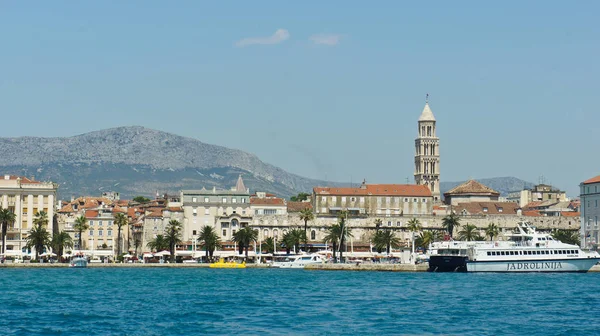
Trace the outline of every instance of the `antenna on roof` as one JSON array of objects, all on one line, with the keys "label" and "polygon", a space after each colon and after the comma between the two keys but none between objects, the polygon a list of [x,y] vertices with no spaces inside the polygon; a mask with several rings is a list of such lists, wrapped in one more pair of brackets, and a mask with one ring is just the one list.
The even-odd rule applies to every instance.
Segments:
[{"label": "antenna on roof", "polygon": [[426,103],[428,103],[428,99],[429,95],[427,92],[426,97]]},{"label": "antenna on roof", "polygon": [[409,184],[409,177],[406,177],[406,184]]}]

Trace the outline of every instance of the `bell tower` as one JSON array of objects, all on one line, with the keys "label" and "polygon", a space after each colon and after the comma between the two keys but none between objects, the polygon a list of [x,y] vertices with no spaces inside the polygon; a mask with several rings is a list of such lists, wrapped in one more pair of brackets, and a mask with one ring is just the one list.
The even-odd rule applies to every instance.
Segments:
[{"label": "bell tower", "polygon": [[435,203],[441,202],[439,186],[440,180],[440,172],[439,143],[439,139],[436,135],[436,121],[428,102],[428,94],[427,96],[426,103],[421,115],[418,120],[418,136],[415,141],[415,170],[414,175],[416,184],[421,185],[425,185],[431,190]]}]

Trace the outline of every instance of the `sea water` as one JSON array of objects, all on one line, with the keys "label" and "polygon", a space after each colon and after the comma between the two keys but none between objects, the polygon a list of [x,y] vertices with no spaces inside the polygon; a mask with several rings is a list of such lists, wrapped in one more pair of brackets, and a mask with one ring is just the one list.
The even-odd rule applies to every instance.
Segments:
[{"label": "sea water", "polygon": [[464,335],[592,335],[600,333],[600,274],[492,274],[360,272],[265,269],[225,269],[90,268],[86,269],[0,269],[0,333],[4,335],[152,335],[247,334],[360,335],[385,334],[404,335],[427,334]]}]

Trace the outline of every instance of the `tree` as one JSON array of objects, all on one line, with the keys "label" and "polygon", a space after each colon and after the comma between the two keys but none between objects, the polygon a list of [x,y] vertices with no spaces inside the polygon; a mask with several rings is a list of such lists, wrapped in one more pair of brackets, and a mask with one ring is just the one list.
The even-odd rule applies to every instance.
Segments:
[{"label": "tree", "polygon": [[147,247],[150,248],[151,251],[155,251],[156,252],[169,249],[169,243],[165,236],[161,234],[159,234],[152,240],[147,243]]},{"label": "tree", "polygon": [[82,241],[82,232],[88,229],[89,229],[89,225],[87,224],[87,220],[85,216],[81,215],[80,217],[76,218],[74,226],[74,230],[78,231],[79,237],[79,250],[83,250]]},{"label": "tree", "polygon": [[147,203],[151,201],[152,200],[143,196],[137,196],[133,198],[133,201],[139,203]]},{"label": "tree", "polygon": [[58,257],[62,257],[64,253],[64,247],[71,248],[73,247],[73,241],[71,237],[67,232],[63,231],[61,231],[53,236],[51,242],[52,249],[57,253]]},{"label": "tree", "polygon": [[385,248],[388,255],[390,255],[391,247],[396,248],[400,247],[401,243],[399,238],[395,237],[395,233],[391,230],[383,229],[385,230],[380,230],[375,233],[373,240],[374,244],[376,248],[379,253]]},{"label": "tree", "polygon": [[247,226],[237,231],[234,235],[234,239],[238,245],[240,255],[245,249],[245,257],[248,258],[248,250],[250,243],[258,238],[258,231],[253,229]]},{"label": "tree", "polygon": [[[406,224],[408,224],[407,228],[411,233],[412,253],[414,256],[415,248],[415,240],[414,233],[421,230],[423,228],[422,227],[419,220],[415,218],[413,218]],[[411,261],[413,257],[411,254]]]},{"label": "tree", "polygon": [[554,239],[566,244],[579,245],[580,245],[580,238],[578,232],[578,231],[573,230],[555,229],[551,234],[551,235]]},{"label": "tree", "polygon": [[490,223],[485,230],[485,235],[490,237],[490,240],[493,241],[494,237],[499,235],[499,229],[497,225],[493,223]]},{"label": "tree", "polygon": [[41,225],[42,221],[36,222],[34,219],[34,225],[30,231],[26,240],[27,241],[26,246],[28,248],[35,248],[35,259],[38,259],[40,252],[43,252],[44,248],[51,244],[51,240],[50,242],[51,237],[50,233],[46,229],[46,228]]},{"label": "tree", "polygon": [[304,231],[300,229],[293,229],[283,235],[282,240],[286,248],[287,253],[289,253],[292,248],[297,252],[300,250],[300,243],[306,240],[306,238],[304,234]]},{"label": "tree", "polygon": [[307,229],[307,222],[312,220],[314,219],[314,215],[311,209],[307,208],[306,208],[300,211],[300,219],[305,222],[304,223],[304,236],[305,250],[309,249],[308,248]]},{"label": "tree", "polygon": [[274,253],[275,251],[275,249],[274,244],[275,246],[274,240],[272,237],[268,237],[261,245],[260,249],[261,249],[262,252],[263,250],[267,253]]},{"label": "tree", "polygon": [[220,245],[220,239],[216,231],[210,226],[204,226],[201,231],[198,237],[198,241],[201,243],[205,250],[206,254],[206,261],[213,257],[214,250]]},{"label": "tree", "polygon": [[168,243],[170,254],[170,261],[171,263],[175,262],[175,248],[177,244],[181,242],[181,235],[182,225],[179,221],[175,220],[170,220],[165,230],[165,237]]},{"label": "tree", "polygon": [[442,232],[435,230],[437,231],[427,231],[421,232],[419,236],[416,240],[416,245],[423,248],[424,250],[428,250],[429,249],[429,245],[434,242],[443,240],[443,233],[440,233]]},{"label": "tree", "polygon": [[481,236],[479,235],[477,227],[475,225],[466,223],[462,228],[462,230],[458,232],[458,236],[459,240],[464,241],[471,241],[480,240]]},{"label": "tree", "polygon": [[8,225],[14,223],[16,216],[13,212],[7,209],[0,209],[0,221],[2,226],[1,230],[2,240],[2,251],[1,249],[2,254],[4,254],[6,250],[5,245],[6,247],[6,238],[8,227]]},{"label": "tree", "polygon": [[348,215],[348,211],[344,210],[342,210],[338,215],[338,222],[341,228],[340,245],[340,261],[343,261],[343,252],[345,248],[345,242],[348,237],[352,237],[351,230],[347,227],[347,223],[346,223]]},{"label": "tree", "polygon": [[48,216],[46,212],[44,211],[38,211],[34,216],[33,223],[36,225],[40,225],[46,227],[47,227],[48,221]]},{"label": "tree", "polygon": [[121,235],[122,227],[128,224],[128,220],[127,216],[123,213],[117,213],[114,217],[114,224],[117,225],[118,230],[117,237],[117,256],[121,256],[122,250],[121,252],[122,244],[122,239]]},{"label": "tree", "polygon": [[452,238],[454,229],[454,227],[458,227],[460,224],[460,219],[456,214],[452,213],[443,218],[442,223],[442,225],[446,230],[451,238]]},{"label": "tree", "polygon": [[333,255],[333,260],[336,261],[336,254],[337,246],[340,240],[340,238],[342,234],[342,227],[338,224],[333,224],[332,226],[328,228],[327,233],[324,238],[324,242],[327,243],[331,242],[332,243]]},{"label": "tree", "polygon": [[302,192],[298,194],[298,195],[290,197],[290,201],[298,202],[307,200],[310,195],[310,194]]}]

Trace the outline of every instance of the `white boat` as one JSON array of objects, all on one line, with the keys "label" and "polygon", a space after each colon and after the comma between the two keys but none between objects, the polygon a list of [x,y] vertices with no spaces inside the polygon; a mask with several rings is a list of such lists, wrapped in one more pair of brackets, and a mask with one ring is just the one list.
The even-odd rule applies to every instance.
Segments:
[{"label": "white boat", "polygon": [[452,240],[448,241],[434,242],[429,245],[428,252],[429,271],[434,272],[466,272],[466,262],[468,259],[468,252],[470,248],[481,245],[490,245],[490,242],[474,241],[459,241]]},{"label": "white boat", "polygon": [[307,265],[312,264],[318,264],[326,262],[319,254],[314,253],[312,254],[292,255],[281,258],[279,258],[284,260],[280,260],[276,259],[271,265],[271,267],[278,268],[303,268]]},{"label": "white boat", "polygon": [[466,264],[467,272],[586,272],[600,261],[600,255],[596,252],[588,252],[581,250],[579,246],[563,243],[554,239],[548,234],[537,232],[529,222],[520,222],[514,231],[506,235],[507,240],[491,242],[484,244],[477,244],[468,248]]},{"label": "white boat", "polygon": [[74,257],[69,264],[69,267],[78,268],[86,268],[87,266],[87,259],[84,257]]}]

